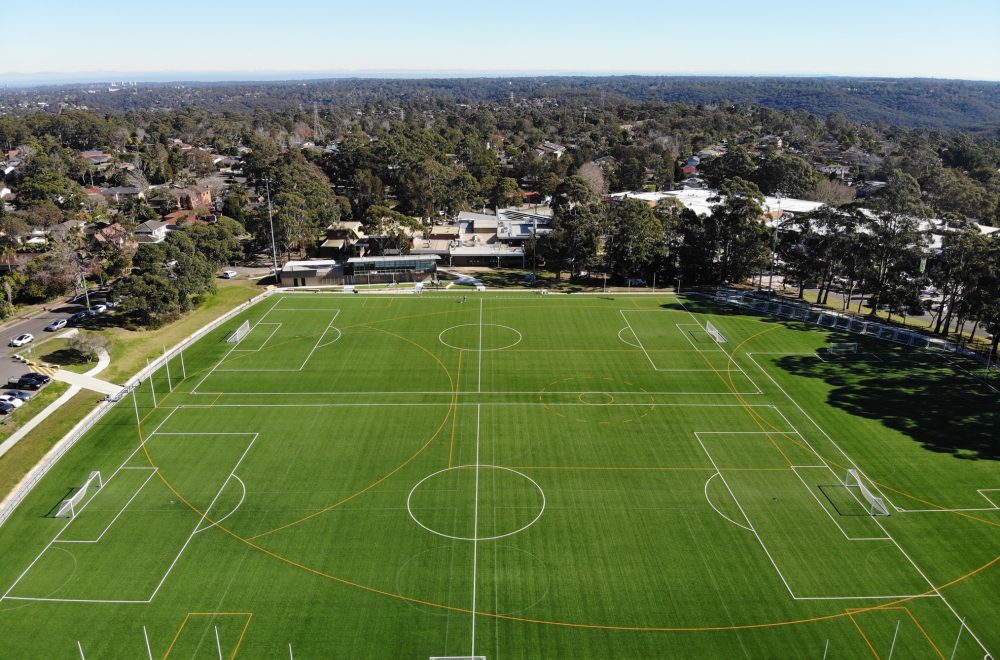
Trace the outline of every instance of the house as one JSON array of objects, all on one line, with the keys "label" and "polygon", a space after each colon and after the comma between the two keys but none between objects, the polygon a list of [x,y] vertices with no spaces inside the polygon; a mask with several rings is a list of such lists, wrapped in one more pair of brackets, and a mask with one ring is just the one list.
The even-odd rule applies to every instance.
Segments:
[{"label": "house", "polygon": [[211,191],[207,189],[195,188],[188,188],[174,191],[178,208],[184,210],[192,210],[202,208],[212,208],[212,198]]},{"label": "house", "polygon": [[129,198],[136,198],[141,199],[145,197],[144,192],[140,188],[133,186],[115,186],[117,187],[103,188],[100,189],[100,195],[106,199],[117,203]]},{"label": "house", "polygon": [[820,167],[819,171],[829,177],[833,177],[844,180],[850,177],[851,173],[851,167],[847,165],[841,165],[828,165]]},{"label": "house", "polygon": [[177,227],[183,225],[203,225],[214,224],[217,220],[216,215],[200,213],[194,210],[182,209],[164,215],[160,220],[172,227]]},{"label": "house", "polygon": [[551,156],[559,160],[566,151],[566,147],[562,145],[548,141],[543,141],[541,145],[535,148],[534,153],[540,158]]},{"label": "house", "polygon": [[780,136],[772,135],[767,135],[760,138],[757,142],[757,147],[766,150],[781,150],[783,147],[783,140]]},{"label": "house", "polygon": [[695,155],[688,158],[685,164],[686,166],[691,167],[696,169],[700,164],[701,161],[699,157]]},{"label": "house", "polygon": [[12,194],[12,191],[8,188],[4,187],[0,187],[0,200]]},{"label": "house", "polygon": [[682,173],[687,176],[695,176],[699,173],[697,166],[687,165],[682,167]]},{"label": "house", "polygon": [[114,156],[100,150],[89,150],[87,151],[82,151],[79,155],[80,158],[89,162],[90,164],[95,166],[104,165],[112,162]]},{"label": "house", "polygon": [[325,257],[333,257],[354,254],[357,245],[367,237],[362,227],[362,223],[355,221],[334,223],[326,228],[326,238],[319,248],[319,255]]},{"label": "house", "polygon": [[165,240],[168,229],[168,223],[163,221],[150,220],[140,224],[134,231],[135,240],[140,243],[159,243]]},{"label": "house", "polygon": [[98,229],[94,235],[94,239],[97,243],[112,245],[120,249],[130,245],[134,245],[136,241],[134,240],[132,235],[127,228],[117,222]]}]

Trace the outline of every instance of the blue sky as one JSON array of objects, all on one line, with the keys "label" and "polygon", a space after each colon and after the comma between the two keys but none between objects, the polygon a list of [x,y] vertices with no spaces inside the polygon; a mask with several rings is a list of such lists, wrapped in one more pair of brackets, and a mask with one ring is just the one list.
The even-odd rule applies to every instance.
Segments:
[{"label": "blue sky", "polygon": [[205,0],[195,1],[107,0],[97,3],[74,0],[0,0],[4,58],[0,59],[0,82],[7,73],[68,72],[246,72],[250,78],[254,72],[410,72],[529,73],[826,74],[930,77],[1000,80],[1000,0],[839,0],[758,0],[596,2],[589,0],[428,1]]}]

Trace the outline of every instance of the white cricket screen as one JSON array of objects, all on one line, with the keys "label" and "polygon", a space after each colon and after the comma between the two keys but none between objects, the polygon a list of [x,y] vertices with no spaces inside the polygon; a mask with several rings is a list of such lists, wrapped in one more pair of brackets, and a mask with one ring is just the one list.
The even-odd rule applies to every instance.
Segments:
[{"label": "white cricket screen", "polygon": [[878,497],[871,492],[862,480],[856,469],[849,469],[845,475],[844,484],[847,488],[857,488],[868,504],[868,511],[869,515],[873,515],[890,516],[889,511],[882,498]]},{"label": "white cricket screen", "polygon": [[99,471],[95,471],[90,474],[85,482],[73,495],[62,502],[56,512],[55,517],[62,518],[74,518],[80,505],[96,482],[96,490],[100,490],[103,486],[103,482]]},{"label": "white cricket screen", "polygon": [[726,343],[727,339],[710,321],[706,321],[705,328],[706,332],[710,334],[717,343]]},{"label": "white cricket screen", "polygon": [[249,333],[250,329],[249,321],[245,320],[238,329],[227,338],[227,342],[232,343],[236,343],[240,341]]}]

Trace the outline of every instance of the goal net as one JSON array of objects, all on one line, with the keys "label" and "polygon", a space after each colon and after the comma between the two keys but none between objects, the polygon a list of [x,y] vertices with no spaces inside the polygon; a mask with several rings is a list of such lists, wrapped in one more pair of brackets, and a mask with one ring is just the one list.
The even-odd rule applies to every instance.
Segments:
[{"label": "goal net", "polygon": [[91,490],[98,491],[103,487],[103,481],[99,471],[91,472],[84,484],[70,497],[63,501],[59,506],[55,514],[56,518],[74,518],[80,505]]},{"label": "goal net", "polygon": [[726,343],[727,339],[710,321],[706,321],[705,329],[708,334],[710,334],[717,343]]},{"label": "goal net", "polygon": [[859,343],[835,343],[827,347],[827,352],[832,355],[839,355],[854,354],[859,352]]},{"label": "goal net", "polygon": [[890,516],[889,511],[883,500],[872,493],[862,480],[856,469],[848,469],[844,479],[844,484],[848,489],[855,488],[858,490],[868,505],[868,514],[873,516],[877,515],[884,516]]},{"label": "goal net", "polygon": [[238,329],[227,338],[227,342],[232,343],[236,343],[240,341],[249,333],[250,329],[249,321],[245,320]]}]

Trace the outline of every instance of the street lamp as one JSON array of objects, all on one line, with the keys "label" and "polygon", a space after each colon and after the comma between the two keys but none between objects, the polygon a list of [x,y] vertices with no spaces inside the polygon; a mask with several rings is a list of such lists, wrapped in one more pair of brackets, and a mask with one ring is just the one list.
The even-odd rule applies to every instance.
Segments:
[{"label": "street lamp", "polygon": [[267,196],[268,212],[270,228],[270,233],[272,252],[272,258],[274,273],[275,284],[279,283],[278,263],[277,263],[274,228],[272,208],[269,187],[269,179],[265,179]]}]

